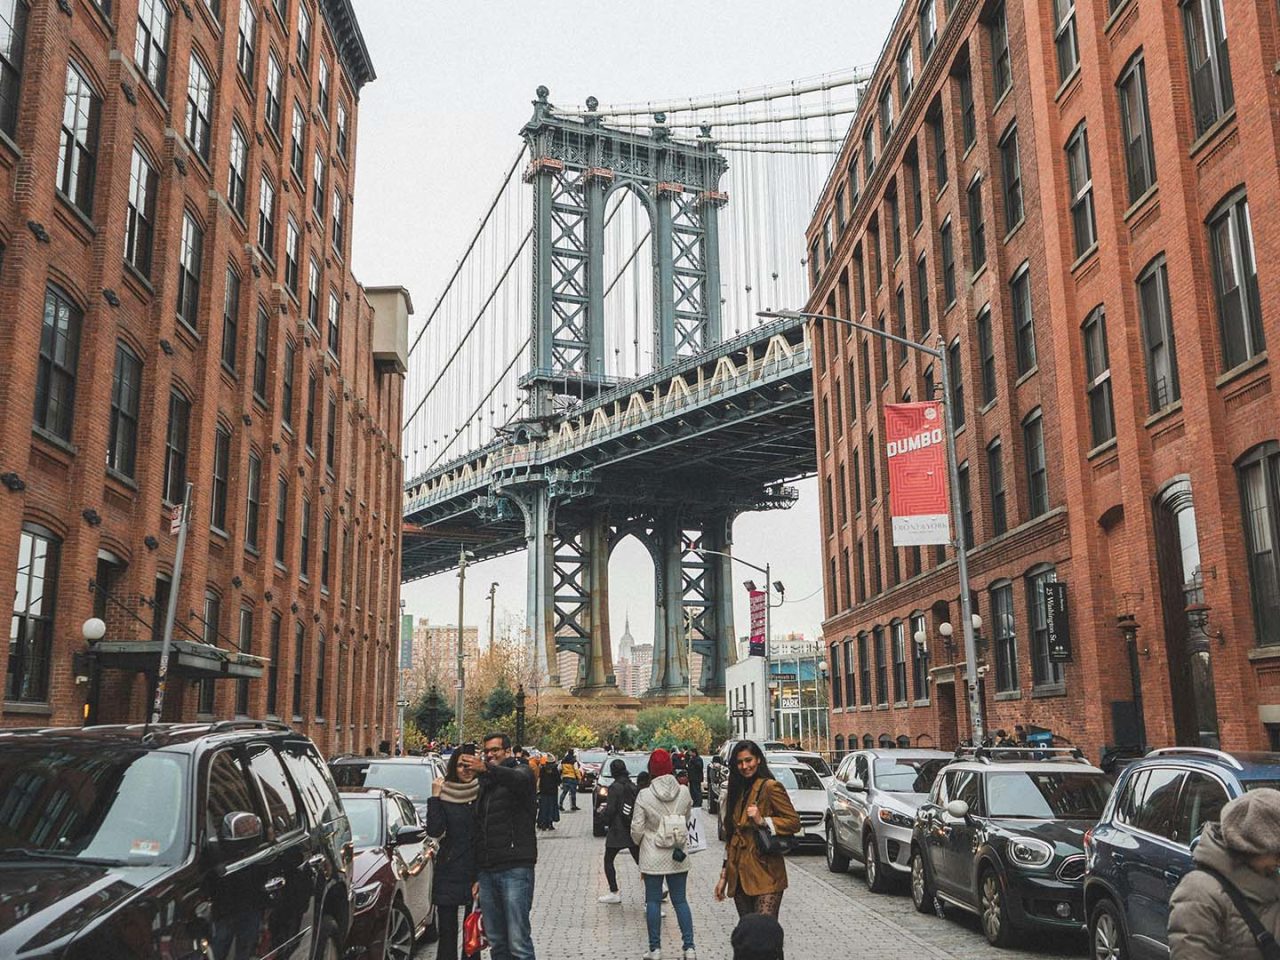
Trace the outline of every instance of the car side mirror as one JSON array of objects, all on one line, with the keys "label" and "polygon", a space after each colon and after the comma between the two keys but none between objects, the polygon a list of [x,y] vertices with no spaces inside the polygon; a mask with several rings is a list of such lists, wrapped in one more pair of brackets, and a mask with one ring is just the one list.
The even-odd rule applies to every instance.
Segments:
[{"label": "car side mirror", "polygon": [[263,827],[261,819],[255,814],[242,811],[236,811],[225,815],[219,828],[218,839],[220,843],[236,844],[261,838],[263,834]]},{"label": "car side mirror", "polygon": [[846,789],[851,793],[862,793],[866,792],[866,787],[861,778],[855,777],[850,777],[846,784]]},{"label": "car side mirror", "polygon": [[427,833],[425,827],[420,825],[402,825],[397,831],[393,839],[393,845],[402,845],[420,843],[426,840]]},{"label": "car side mirror", "polygon": [[952,800],[947,804],[945,809],[948,815],[958,820],[964,820],[968,819],[970,811],[969,805],[964,800]]}]

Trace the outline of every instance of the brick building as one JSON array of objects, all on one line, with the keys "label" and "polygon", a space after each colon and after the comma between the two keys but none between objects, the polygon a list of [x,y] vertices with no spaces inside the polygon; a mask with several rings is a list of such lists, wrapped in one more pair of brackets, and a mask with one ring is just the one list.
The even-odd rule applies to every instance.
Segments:
[{"label": "brick building", "polygon": [[[179,588],[165,719],[277,716],[309,733],[325,751],[357,750],[391,736],[398,620],[401,389],[409,300],[402,288],[363,289],[350,273],[350,224],[359,93],[374,72],[349,0],[0,0],[0,394],[0,582],[17,582],[10,641],[0,653],[6,678],[0,725],[138,721],[145,719],[175,561],[169,516],[192,484],[192,519]],[[95,614],[108,622],[106,637],[89,648],[80,625]]]},{"label": "brick building", "polygon": [[[980,617],[980,685],[990,730],[1034,724],[1092,750],[1144,741],[1256,748],[1280,744],[1280,572],[1273,546],[1280,534],[1280,400],[1272,388],[1267,345],[1280,343],[1280,273],[1255,268],[1280,253],[1280,227],[1271,212],[1280,202],[1280,11],[1272,0],[990,0],[909,0],[898,14],[808,232],[812,293],[807,307],[945,347],[950,375],[973,597]],[[929,357],[829,322],[818,328],[815,378],[826,591],[825,638],[833,682],[833,737],[838,750],[889,739],[950,748],[968,734],[956,567],[952,548],[893,548],[886,498],[882,404],[934,396],[940,378]],[[1043,584],[1066,582],[1073,656],[1068,663],[1049,659]],[[943,622],[955,625],[953,645],[938,633]]]}]

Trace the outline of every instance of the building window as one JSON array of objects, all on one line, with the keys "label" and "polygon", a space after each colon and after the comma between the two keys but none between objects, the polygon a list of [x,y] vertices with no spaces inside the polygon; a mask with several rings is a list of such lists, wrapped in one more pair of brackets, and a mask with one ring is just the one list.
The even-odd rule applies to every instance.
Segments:
[{"label": "building window", "polygon": [[936,0],[923,0],[918,12],[918,16],[922,54],[922,61],[927,63],[936,47],[937,33]]},{"label": "building window", "polygon": [[907,646],[906,627],[905,621],[897,620],[892,625],[893,673],[893,687],[894,701],[900,703],[908,701],[910,697],[908,686]]},{"label": "building window", "polygon": [[968,461],[961,463],[957,468],[961,523],[967,549],[972,549],[976,542],[973,519],[970,473]]},{"label": "building window", "polygon": [[1157,180],[1148,105],[1144,58],[1140,51],[1124,70],[1117,85],[1122,123],[1122,129],[1128,180],[1128,198],[1130,203],[1137,201]]},{"label": "building window", "polygon": [[900,220],[900,211],[897,193],[892,193],[886,199],[890,223],[892,257],[895,262],[901,256],[902,250]]},{"label": "building window", "polygon": [[164,498],[169,504],[182,505],[185,500],[186,475],[189,435],[190,402],[181,394],[172,390],[169,398],[168,421],[165,445],[165,464],[163,484]]},{"label": "building window", "polygon": [[869,637],[864,631],[858,635],[857,642],[858,646],[859,678],[861,697],[861,704],[869,706],[872,702],[873,693],[872,686],[872,668],[869,651]]},{"label": "building window", "polygon": [[221,349],[221,361],[230,370],[235,371],[238,343],[238,321],[240,306],[241,281],[239,276],[231,266],[228,266],[226,281]]},{"label": "building window", "polygon": [[348,111],[345,102],[339,101],[337,108],[337,114],[335,144],[338,155],[345,160],[347,156],[348,146]]},{"label": "building window", "polygon": [[870,348],[868,339],[864,337],[861,342],[860,349],[861,360],[860,379],[862,385],[863,401],[864,405],[869,405],[872,401],[872,374],[870,358]]},{"label": "building window", "polygon": [[951,394],[948,399],[952,407],[952,420],[954,429],[958,430],[965,425],[965,415],[963,381],[963,371],[961,359],[961,346],[958,338],[949,345],[947,353],[948,373],[950,382]]},{"label": "building window", "polygon": [[310,570],[309,566],[311,547],[311,503],[308,497],[303,497],[300,524],[300,575],[304,580],[309,577]]},{"label": "building window", "polygon": [[275,256],[274,235],[275,189],[265,172],[260,175],[258,242],[259,248],[268,259],[274,261]]},{"label": "building window", "polygon": [[306,4],[300,2],[298,6],[298,26],[297,49],[298,59],[304,68],[309,67],[312,19]]},{"label": "building window", "polygon": [[12,137],[16,130],[20,94],[26,31],[29,12],[28,0],[0,0],[0,130]]},{"label": "building window", "polygon": [[853,507],[855,515],[862,513],[862,489],[860,448],[854,447],[851,452],[850,473],[853,486]]},{"label": "building window", "polygon": [[303,670],[305,638],[305,628],[302,622],[298,621],[295,625],[295,637],[293,663],[292,692],[291,705],[294,718],[300,720],[302,715]]},{"label": "building window", "polygon": [[927,634],[925,615],[919,612],[911,614],[910,629],[913,656],[912,661],[913,683],[914,694],[917,701],[926,701],[930,699],[930,665],[927,639],[924,643],[915,642],[917,635]]},{"label": "building window", "polygon": [[942,116],[940,112],[929,120],[934,147],[935,173],[938,191],[942,190],[948,183],[949,175],[944,127]]},{"label": "building window", "polygon": [[898,55],[897,66],[900,102],[905,106],[912,91],[914,78],[914,67],[913,54],[910,36],[904,43]]},{"label": "building window", "polygon": [[135,144],[132,156],[124,252],[125,260],[144,276],[149,278],[151,269],[156,196],[158,183],[157,173],[140,149]]},{"label": "building window", "polygon": [[177,316],[190,330],[195,330],[197,325],[202,269],[203,232],[189,211],[184,211],[177,296]]},{"label": "building window", "polygon": [[1077,68],[1079,55],[1075,19],[1075,0],[1053,0],[1055,31],[1055,44],[1057,55],[1059,84],[1063,83]]},{"label": "building window", "polygon": [[191,55],[187,91],[186,140],[202,160],[207,162],[210,156],[211,144],[210,132],[212,117],[213,86],[208,72],[201,60],[193,54]]},{"label": "building window", "polygon": [[314,450],[315,430],[317,381],[314,371],[308,374],[306,401],[305,420],[305,444],[308,450]]},{"label": "building window", "polygon": [[927,401],[935,400],[937,396],[937,392],[933,367],[931,363],[923,372],[923,383],[922,400]]},{"label": "building window", "polygon": [[259,547],[259,525],[261,501],[261,478],[262,468],[261,459],[256,452],[249,452],[246,488],[245,545],[256,552]]},{"label": "building window", "polygon": [[305,140],[305,116],[302,106],[295,100],[292,113],[290,153],[290,168],[293,175],[299,182],[304,182]]},{"label": "building window", "polygon": [[[928,274],[926,256],[923,252],[916,263],[916,288],[918,327],[922,339],[930,331],[931,325],[929,297]],[[929,396],[924,399],[931,399]]]},{"label": "building window", "polygon": [[886,659],[884,628],[880,626],[874,626],[872,633],[874,656],[876,693],[876,704],[887,705],[889,701],[888,666]]},{"label": "building window", "polygon": [[60,543],[50,531],[33,524],[25,524],[20,533],[14,601],[9,640],[5,700],[12,702],[48,702]]},{"label": "building window", "polygon": [[1230,369],[1257,355],[1265,348],[1256,265],[1252,237],[1250,213],[1246,195],[1240,194],[1228,199],[1208,221],[1218,314],[1223,348],[1224,369]]},{"label": "building window", "polygon": [[322,524],[320,576],[320,581],[323,588],[327,590],[330,584],[330,568],[331,546],[332,518],[330,514],[326,513],[323,518]]},{"label": "building window", "polygon": [[285,273],[285,283],[290,293],[297,297],[299,290],[300,231],[291,214],[287,219],[286,232]]},{"label": "building window", "polygon": [[[908,326],[904,286],[899,286],[895,295],[896,329],[896,334],[904,340],[908,338]],[[901,365],[908,360],[908,348],[905,343],[898,343],[898,360]]]},{"label": "building window", "polygon": [[888,144],[894,128],[894,109],[891,85],[887,81],[879,97],[879,113],[882,143]]},{"label": "building window", "polygon": [[1093,203],[1091,175],[1087,129],[1083,120],[1073,133],[1066,146],[1067,153],[1073,229],[1075,244],[1074,252],[1077,258],[1081,257],[1096,244],[1096,227]]},{"label": "building window", "polygon": [[1271,440],[1250,452],[1237,465],[1240,484],[1256,642],[1260,645],[1280,644],[1280,563],[1277,559],[1276,545],[1280,540],[1280,445]]},{"label": "building window", "polygon": [[80,338],[83,313],[60,288],[49,284],[46,290],[39,355],[33,422],[36,427],[65,441],[70,441],[72,431]]},{"label": "building window", "polygon": [[993,65],[993,85],[994,99],[998,101],[1010,88],[1012,84],[1011,57],[1008,34],[1007,16],[1005,5],[1001,2],[992,17],[990,29]]},{"label": "building window", "polygon": [[987,470],[992,513],[993,535],[998,536],[1006,532],[1008,528],[1007,523],[1006,498],[1002,454],[1002,445],[998,437],[987,446]]},{"label": "building window", "polygon": [[1061,685],[1064,680],[1062,663],[1050,659],[1045,587],[1047,583],[1056,582],[1056,570],[1050,566],[1041,566],[1033,569],[1026,577],[1027,597],[1030,622],[1033,687]]},{"label": "building window", "polygon": [[339,297],[330,290],[328,306],[328,349],[336,358],[340,353],[341,321],[341,313]]},{"label": "building window", "polygon": [[260,304],[258,310],[255,334],[254,359],[253,388],[255,397],[265,404],[266,400],[266,385],[268,354],[269,317],[265,307]]},{"label": "building window", "polygon": [[829,665],[831,681],[831,704],[833,708],[840,709],[843,705],[843,679],[840,667],[840,644],[832,643],[829,647]]},{"label": "building window", "polygon": [[307,313],[307,320],[312,329],[319,332],[319,306],[321,279],[321,274],[318,262],[313,257],[309,262]]},{"label": "building window", "polygon": [[269,129],[279,138],[281,132],[282,110],[281,91],[282,69],[274,51],[269,51],[266,82],[266,95],[264,105],[264,118]]},{"label": "building window", "polygon": [[1003,181],[1006,234],[1011,231],[1022,221],[1024,214],[1017,126],[1012,124],[999,143]]},{"label": "building window", "polygon": [[[243,654],[251,654],[253,647],[253,610],[248,607],[240,607],[238,646],[239,652]],[[237,687],[235,713],[240,716],[247,716],[249,712],[249,682],[248,678],[238,680]]]},{"label": "building window", "polygon": [[58,165],[58,191],[87,217],[92,217],[92,207],[101,100],[74,61],[68,61],[66,73],[66,83]]},{"label": "building window", "polygon": [[141,374],[142,368],[140,359],[123,342],[116,342],[107,455],[107,467],[115,473],[131,478],[135,477],[135,472]]},{"label": "building window", "polygon": [[1149,412],[1155,412],[1177,401],[1180,397],[1178,368],[1170,306],[1166,263],[1163,253],[1145,269],[1137,281],[1141,316],[1148,390]]},{"label": "building window", "polygon": [[281,651],[281,642],[282,620],[279,614],[272,612],[270,625],[269,660],[267,667],[266,713],[268,717],[277,716],[279,671]]},{"label": "building window", "polygon": [[982,400],[984,406],[993,402],[997,396],[997,374],[994,341],[992,330],[990,307],[984,307],[977,319],[977,327],[981,366]]},{"label": "building window", "polygon": [[284,365],[282,375],[283,388],[282,393],[282,417],[284,425],[292,427],[293,422],[293,414],[295,359],[296,352],[294,344],[287,340],[285,347]]},{"label": "building window", "polygon": [[330,75],[329,64],[322,55],[319,64],[317,83],[317,108],[321,116],[327,123],[330,106]]},{"label": "building window", "polygon": [[315,689],[314,715],[317,720],[323,719],[325,715],[325,683],[326,649],[325,635],[323,630],[318,630],[316,642]]},{"label": "building window", "polygon": [[230,461],[230,432],[220,424],[215,430],[215,436],[212,477],[211,516],[211,526],[218,530],[226,531],[226,514]]},{"label": "building window", "polygon": [[252,88],[254,77],[257,19],[253,2],[242,0],[239,13],[237,44],[237,65],[241,74]]},{"label": "building window", "polygon": [[963,146],[966,152],[976,141],[976,113],[973,95],[970,69],[967,63],[963,68],[963,72],[957,78],[962,119],[962,126]]},{"label": "building window", "polygon": [[324,158],[321,151],[317,149],[313,156],[312,210],[316,220],[323,224],[325,209],[326,178],[325,174],[326,170]]},{"label": "building window", "polygon": [[171,13],[163,0],[140,0],[138,11],[138,24],[135,40],[134,58],[139,70],[159,95],[164,96],[167,77],[167,66]]},{"label": "building window", "polygon": [[1029,513],[1032,518],[1042,515],[1049,509],[1049,499],[1042,416],[1038,407],[1023,421],[1024,446],[1029,494]]},{"label": "building window", "polygon": [[275,561],[283,565],[286,561],[286,544],[285,540],[286,528],[286,522],[289,494],[289,488],[288,481],[280,476],[277,485],[277,494],[275,528]]},{"label": "building window", "polygon": [[[871,572],[872,584],[872,595],[878,596],[883,590],[882,561],[880,548],[881,544],[880,533],[878,529],[873,528],[871,535],[870,551],[872,568]],[[871,457],[867,462],[872,463]]]},{"label": "building window", "polygon": [[956,302],[957,295],[955,263],[951,221],[949,217],[942,225],[940,229],[940,237],[943,272],[944,297],[947,308]]},{"label": "building window", "polygon": [[1029,265],[1024,263],[1010,282],[1010,289],[1016,347],[1016,366],[1018,376],[1022,376],[1036,366],[1037,360],[1031,294]]},{"label": "building window", "polygon": [[985,234],[985,222],[983,217],[981,195],[982,182],[980,174],[973,179],[967,191],[969,228],[971,252],[971,272],[976,274],[986,263]]},{"label": "building window", "polygon": [[875,148],[875,132],[873,124],[869,122],[863,132],[862,142],[863,164],[864,179],[869,182],[876,165]]},{"label": "building window", "polygon": [[244,218],[246,201],[246,179],[248,148],[246,136],[237,123],[233,122],[231,130],[228,157],[228,180],[227,197],[229,205],[240,217]]},{"label": "building window", "polygon": [[912,228],[913,232],[922,227],[924,214],[923,206],[922,179],[918,161],[913,157],[907,164],[912,197]]},{"label": "building window", "polygon": [[1202,135],[1234,105],[1234,101],[1224,11],[1222,0],[1183,0],[1182,3],[1197,136]]},{"label": "building window", "polygon": [[992,587],[990,591],[993,636],[995,651],[996,692],[1006,692],[1018,689],[1018,670],[1016,632],[1013,605],[1012,583],[1005,581]]},{"label": "building window", "polygon": [[344,226],[344,216],[343,199],[341,193],[335,189],[333,194],[332,205],[332,245],[340,257],[343,253],[345,239]]},{"label": "building window", "polygon": [[1092,443],[1094,447],[1113,439],[1115,435],[1111,379],[1107,341],[1105,311],[1100,305],[1090,313],[1083,326],[1083,334],[1086,364],[1086,388],[1090,413]]}]

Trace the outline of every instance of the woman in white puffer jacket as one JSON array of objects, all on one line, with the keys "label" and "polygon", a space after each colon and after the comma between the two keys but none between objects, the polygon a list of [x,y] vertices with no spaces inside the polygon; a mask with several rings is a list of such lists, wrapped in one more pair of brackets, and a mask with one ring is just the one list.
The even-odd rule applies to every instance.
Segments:
[{"label": "woman in white puffer jacket", "polygon": [[[688,788],[680,784],[673,774],[670,754],[666,750],[656,749],[649,758],[650,786],[640,792],[635,802],[631,826],[631,838],[640,846],[639,867],[644,878],[646,894],[646,916],[650,949],[641,960],[661,960],[661,898],[664,881],[677,918],[682,937],[683,960],[696,960],[693,931],[693,920],[686,893],[690,860],[683,850],[684,836],[683,826],[692,808],[692,799]],[[676,831],[664,828],[666,817],[674,818],[668,824],[681,824]]]}]

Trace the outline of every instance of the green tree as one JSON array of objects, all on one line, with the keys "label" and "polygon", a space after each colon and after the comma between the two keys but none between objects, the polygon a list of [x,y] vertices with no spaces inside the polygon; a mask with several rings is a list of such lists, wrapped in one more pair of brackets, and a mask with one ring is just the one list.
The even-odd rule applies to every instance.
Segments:
[{"label": "green tree", "polygon": [[437,687],[431,686],[419,699],[412,709],[410,715],[413,723],[422,734],[429,740],[437,739],[444,727],[454,720],[454,710],[446,698],[442,695]]},{"label": "green tree", "polygon": [[674,707],[653,707],[639,711],[635,719],[635,724],[639,731],[639,742],[643,744],[649,744],[659,729],[663,728],[680,716],[682,711]]},{"label": "green tree", "polygon": [[714,704],[698,704],[686,709],[686,714],[699,717],[709,730],[712,746],[719,744],[730,737],[730,727],[727,707],[724,703]]},{"label": "green tree", "polygon": [[516,701],[515,694],[507,684],[504,676],[487,696],[480,712],[481,717],[487,721],[491,721],[514,714],[516,707]]},{"label": "green tree", "polygon": [[658,730],[650,742],[651,747],[662,747],[668,749],[692,745],[697,747],[704,754],[710,750],[711,733],[705,722],[699,717],[690,713],[685,713]]}]

